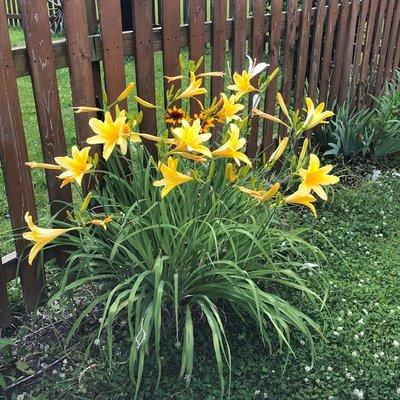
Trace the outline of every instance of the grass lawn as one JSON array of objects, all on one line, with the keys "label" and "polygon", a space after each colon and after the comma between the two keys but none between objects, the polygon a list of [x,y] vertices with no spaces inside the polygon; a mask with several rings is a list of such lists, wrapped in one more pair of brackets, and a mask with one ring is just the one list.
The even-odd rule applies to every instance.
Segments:
[{"label": "grass lawn", "polygon": [[[327,257],[327,262],[319,268],[310,267],[308,274],[320,276],[329,288],[328,300],[321,316],[315,311],[314,316],[322,326],[323,336],[314,335],[317,357],[312,368],[308,350],[298,332],[293,332],[292,343],[295,355],[288,354],[287,350],[280,351],[276,344],[271,353],[262,346],[253,326],[235,322],[228,330],[233,355],[232,400],[262,399],[285,400],[322,400],[381,399],[394,400],[400,397],[400,311],[398,292],[400,284],[400,175],[392,171],[374,183],[369,177],[357,181],[356,186],[339,188],[332,201],[319,211],[319,218],[315,219],[307,213],[289,213],[287,225],[299,226],[299,220],[311,228],[308,238],[319,243]],[[29,391],[28,399],[53,399],[59,397],[71,399],[128,399],[132,390],[128,380],[125,365],[118,363],[127,350],[123,336],[117,341],[113,366],[109,372],[107,360],[94,349],[89,357],[85,355],[87,332],[83,332],[70,347],[64,348],[65,333],[61,333],[54,320],[44,321],[42,315],[36,326],[53,325],[55,333],[43,333],[24,340],[24,334],[32,328],[23,327],[17,335],[18,344],[13,363],[31,352],[39,352],[33,357],[43,365],[48,365],[65,355],[67,361],[61,361],[46,378],[28,387],[21,387],[15,393]],[[188,389],[176,379],[179,370],[178,353],[173,345],[173,333],[163,331],[164,376],[159,387],[154,393],[156,378],[155,365],[147,366],[140,399],[164,400],[172,398],[182,400],[210,400],[219,398],[218,382],[208,330],[196,331],[196,357],[194,374]],[[291,300],[309,313],[312,308],[302,297]],[[317,229],[331,241],[332,246],[317,236]],[[53,339],[42,340],[47,334]]]}]

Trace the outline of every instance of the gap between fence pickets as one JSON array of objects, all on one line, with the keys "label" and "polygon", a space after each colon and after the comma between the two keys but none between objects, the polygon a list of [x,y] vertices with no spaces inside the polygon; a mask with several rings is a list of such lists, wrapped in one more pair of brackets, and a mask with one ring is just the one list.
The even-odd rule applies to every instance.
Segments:
[{"label": "gap between fence pickets", "polygon": [[[12,52],[16,74],[17,78],[30,75],[28,61],[25,46],[13,48]],[[68,67],[67,49],[66,44],[66,39],[62,39],[53,42],[53,48],[55,59],[56,69]],[[91,59],[92,62],[103,60],[102,38],[100,34],[90,35]],[[123,33],[124,57],[134,56],[134,31],[127,31]],[[162,27],[155,27],[153,31],[154,52],[162,51]],[[181,48],[187,47],[189,42],[189,24],[180,25],[180,44]],[[205,43],[212,43],[212,21],[205,22]],[[226,40],[232,39],[232,35],[234,22],[233,18],[226,19]],[[250,38],[252,31],[252,25],[253,17],[247,17],[247,26],[246,39]],[[311,26],[314,25],[316,16],[316,7],[313,6],[311,16]],[[296,28],[300,25],[302,10],[297,10],[296,21]],[[270,14],[265,14],[265,25],[268,26],[271,16]],[[287,12],[282,12],[282,23],[285,23],[287,16]],[[265,36],[266,38],[270,37],[268,31]],[[324,7],[329,9],[329,4]]]}]

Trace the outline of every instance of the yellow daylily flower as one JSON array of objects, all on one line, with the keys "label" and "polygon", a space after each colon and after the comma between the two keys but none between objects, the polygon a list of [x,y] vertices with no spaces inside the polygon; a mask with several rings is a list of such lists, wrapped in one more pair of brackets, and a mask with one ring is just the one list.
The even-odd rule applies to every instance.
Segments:
[{"label": "yellow daylily flower", "polygon": [[307,116],[305,121],[303,125],[303,131],[311,129],[320,124],[325,124],[330,123],[326,119],[330,118],[335,115],[332,111],[323,111],[325,107],[325,103],[321,103],[315,108],[313,101],[307,97],[306,100],[307,112]]},{"label": "yellow daylily flower", "polygon": [[234,120],[238,120],[242,119],[236,114],[244,109],[244,105],[236,103],[237,99],[233,94],[229,99],[224,93],[221,93],[221,97],[223,102],[222,109],[216,114],[216,118],[221,122],[226,121],[228,123]]},{"label": "yellow daylily flower", "polygon": [[204,155],[211,158],[212,157],[211,152],[207,147],[201,144],[210,139],[212,135],[209,133],[200,134],[201,128],[201,123],[200,119],[196,119],[191,125],[187,120],[182,120],[182,126],[172,130],[172,133],[175,139],[176,146],[175,150],[183,152],[196,152]]},{"label": "yellow daylily flower", "polygon": [[79,107],[73,107],[74,112],[78,114],[83,113],[100,112],[104,111],[103,110],[97,107],[90,107],[83,106]]},{"label": "yellow daylily flower", "polygon": [[224,77],[225,73],[221,71],[213,71],[209,72],[201,73],[196,76],[197,78],[210,77]]},{"label": "yellow daylily flower", "polygon": [[190,75],[190,83],[188,87],[179,95],[177,99],[181,99],[194,97],[200,95],[207,93],[207,90],[203,87],[201,87],[202,83],[202,79],[196,79],[195,75],[191,70]]},{"label": "yellow daylily flower", "polygon": [[286,197],[285,202],[287,204],[299,205],[303,205],[307,207],[311,210],[315,217],[317,216],[316,210],[314,205],[312,203],[316,202],[317,199],[311,194],[309,190],[299,188],[296,192]]},{"label": "yellow daylily flower", "polygon": [[34,244],[29,253],[28,261],[29,265],[32,265],[33,261],[41,249],[43,249],[45,246],[58,237],[68,232],[78,228],[58,229],[47,229],[36,226],[33,222],[32,217],[28,211],[25,215],[25,220],[27,224],[30,231],[22,234],[23,238],[30,241],[34,243]]},{"label": "yellow daylily flower", "polygon": [[253,76],[247,71],[245,70],[240,74],[236,72],[234,73],[233,78],[234,84],[227,87],[229,90],[236,91],[236,97],[239,98],[244,95],[249,93],[252,92],[256,91],[256,88],[251,85],[251,80]]},{"label": "yellow daylily flower", "polygon": [[24,164],[30,168],[39,168],[51,170],[61,170],[61,167],[58,165],[51,164],[45,163],[31,162],[27,162]]},{"label": "yellow daylily flower", "polygon": [[240,132],[239,127],[235,124],[230,124],[229,133],[229,139],[219,148],[213,151],[211,155],[218,157],[233,158],[239,166],[241,161],[251,166],[252,164],[248,157],[243,153],[238,150],[242,149],[245,145],[247,141],[243,138],[239,138]]},{"label": "yellow daylily flower", "polygon": [[242,186],[238,187],[238,189],[242,192],[251,196],[258,200],[260,202],[265,202],[273,198],[278,192],[280,188],[280,183],[275,183],[268,191],[260,190],[259,191],[253,190],[247,188]]},{"label": "yellow daylily flower", "polygon": [[303,142],[302,148],[298,159],[300,165],[302,163],[306,156],[309,146],[309,139],[307,138],[305,138]]},{"label": "yellow daylily flower", "polygon": [[183,75],[178,75],[176,76],[164,76],[164,77],[167,81],[169,83],[173,82],[177,80],[181,80],[185,78],[185,76]]},{"label": "yellow daylily flower", "polygon": [[65,171],[60,174],[58,178],[63,180],[61,187],[63,187],[68,184],[75,181],[81,187],[83,176],[92,168],[92,164],[89,161],[89,157],[90,147],[86,147],[81,150],[79,150],[77,146],[73,146],[71,150],[72,150],[72,157],[65,156],[63,157],[55,157],[54,159],[58,165],[64,169]]},{"label": "yellow daylily flower", "polygon": [[278,117],[270,114],[265,113],[256,108],[253,108],[252,111],[253,115],[259,116],[260,117],[271,121],[277,123],[279,123],[285,126],[289,129],[290,129],[290,126],[284,122]]},{"label": "yellow daylily flower", "polygon": [[268,161],[270,164],[274,163],[281,157],[285,150],[287,146],[289,141],[289,137],[284,137],[280,142],[278,146],[274,152],[273,152]]},{"label": "yellow daylily flower", "polygon": [[134,98],[137,103],[146,108],[155,109],[156,107],[157,106],[143,99],[138,96],[135,96]]},{"label": "yellow daylily flower", "polygon": [[282,111],[285,115],[290,122],[291,120],[290,115],[286,105],[283,98],[282,94],[279,91],[277,94],[277,99],[280,107]]},{"label": "yellow daylily flower", "polygon": [[94,219],[88,222],[88,224],[90,224],[103,227],[105,231],[106,229],[107,231],[107,226],[112,220],[112,216],[109,216],[101,220],[99,219]]},{"label": "yellow daylily flower", "polygon": [[134,82],[130,82],[121,94],[120,94],[115,102],[116,103],[118,103],[126,99],[134,89],[135,88],[135,84]]},{"label": "yellow daylily flower", "polygon": [[92,145],[97,144],[103,144],[103,159],[108,160],[116,145],[119,145],[123,154],[126,154],[127,150],[127,140],[123,133],[126,120],[125,112],[122,110],[114,122],[110,113],[111,112],[106,112],[104,122],[95,118],[91,118],[89,121],[89,125],[96,135],[87,139],[87,143]]},{"label": "yellow daylily flower", "polygon": [[163,176],[163,179],[153,182],[153,185],[157,187],[160,186],[164,186],[161,192],[162,198],[166,196],[171,190],[175,188],[175,187],[193,180],[192,177],[181,173],[177,171],[178,161],[180,160],[169,157],[168,160],[168,166],[163,163],[160,166],[160,170]]},{"label": "yellow daylily flower", "polygon": [[299,189],[305,189],[303,190],[313,191],[323,200],[327,200],[327,195],[325,191],[322,186],[330,185],[338,183],[340,179],[334,175],[329,175],[329,172],[333,169],[333,165],[327,165],[323,167],[320,167],[320,161],[317,155],[311,153],[310,160],[308,169],[303,169],[302,167],[299,171],[299,174],[302,179],[302,183],[300,184]]},{"label": "yellow daylily flower", "polygon": [[227,163],[225,170],[225,176],[228,181],[228,182],[233,183],[238,179],[238,176],[235,171],[235,165],[232,163]]}]

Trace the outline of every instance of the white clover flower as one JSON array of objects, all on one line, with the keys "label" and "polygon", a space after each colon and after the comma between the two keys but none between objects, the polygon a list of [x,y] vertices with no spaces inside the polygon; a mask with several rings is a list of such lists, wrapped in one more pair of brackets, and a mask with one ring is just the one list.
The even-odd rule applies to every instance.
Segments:
[{"label": "white clover flower", "polygon": [[328,372],[332,372],[333,370],[334,369],[330,366],[328,366],[327,369]]},{"label": "white clover flower", "polygon": [[353,357],[357,357],[358,356],[358,352],[357,351],[353,351],[352,354]]},{"label": "white clover flower", "polygon": [[356,398],[360,400],[364,399],[364,394],[363,390],[358,389],[357,387],[355,390],[354,388],[353,394]]},{"label": "white clover flower", "polygon": [[392,343],[395,348],[398,348],[400,345],[399,341],[398,340],[394,340],[393,343]]},{"label": "white clover flower", "polygon": [[307,365],[308,366],[304,366],[306,367],[304,368],[307,373],[311,371],[312,368],[311,367]]}]

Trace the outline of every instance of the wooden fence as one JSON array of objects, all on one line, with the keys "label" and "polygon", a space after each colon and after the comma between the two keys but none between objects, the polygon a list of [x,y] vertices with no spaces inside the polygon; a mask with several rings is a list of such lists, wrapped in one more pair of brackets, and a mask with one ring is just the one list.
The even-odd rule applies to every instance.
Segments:
[{"label": "wooden fence", "polygon": [[[279,89],[289,105],[301,108],[305,91],[315,100],[342,103],[349,94],[357,106],[368,104],[368,94],[378,95],[386,80],[391,78],[400,61],[400,0],[288,0],[286,9],[283,0],[273,0],[267,15],[264,0],[251,0],[249,13],[246,0],[213,0],[210,11],[211,21],[206,21],[206,0],[189,0],[182,12],[180,0],[164,0],[159,2],[159,26],[154,26],[154,2],[145,0],[132,0],[134,32],[122,32],[120,0],[69,0],[64,2],[65,39],[52,43],[48,15],[47,0],[20,0],[20,9],[27,47],[11,49],[5,3],[0,2],[0,152],[12,227],[20,231],[25,228],[24,213],[29,210],[36,218],[36,209],[31,174],[24,164],[28,158],[16,78],[31,75],[44,160],[51,163],[54,157],[65,154],[66,148],[57,81],[56,69],[69,67],[73,105],[96,106],[103,84],[112,102],[126,85],[125,70],[125,57],[134,57],[138,95],[151,102],[155,102],[155,85],[154,52],[162,52],[164,75],[179,75],[178,56],[182,48],[188,48],[190,59],[197,59],[204,54],[209,44],[212,70],[223,70],[228,60],[237,71],[244,69],[246,52],[259,61],[269,62],[269,72],[280,65],[283,79],[272,83],[265,97],[265,110],[270,113],[275,112],[275,92]],[[29,267],[23,254],[26,243],[19,237],[15,242],[16,253],[4,256],[0,265],[0,326],[6,326],[10,320],[10,311],[7,298],[6,283],[13,279],[18,268],[27,310],[32,310],[36,302],[42,283],[38,277],[36,265]],[[261,144],[266,152],[272,152],[274,142],[272,125],[268,122],[254,121],[247,151],[252,157]],[[60,189],[58,180],[54,171],[46,171],[47,187],[53,215],[60,211],[55,200],[71,201],[70,188]],[[78,143],[82,146],[89,135],[88,114],[75,114],[75,121]],[[156,132],[156,110],[143,109],[144,115],[141,130],[145,132]],[[224,87],[221,79],[212,79],[211,95],[218,95]],[[61,263],[60,253],[47,253],[46,258],[58,257]],[[180,25],[182,13],[186,14],[187,24]],[[96,17],[97,10],[99,14],[98,25]]]}]

